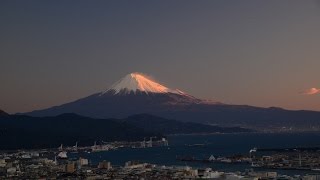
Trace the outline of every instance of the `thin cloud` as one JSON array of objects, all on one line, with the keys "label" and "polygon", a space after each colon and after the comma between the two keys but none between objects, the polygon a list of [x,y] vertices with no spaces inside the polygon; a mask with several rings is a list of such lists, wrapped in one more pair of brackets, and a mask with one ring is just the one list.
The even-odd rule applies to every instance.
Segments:
[{"label": "thin cloud", "polygon": [[307,95],[311,95],[320,94],[320,88],[311,88],[303,92],[302,93],[302,94]]}]

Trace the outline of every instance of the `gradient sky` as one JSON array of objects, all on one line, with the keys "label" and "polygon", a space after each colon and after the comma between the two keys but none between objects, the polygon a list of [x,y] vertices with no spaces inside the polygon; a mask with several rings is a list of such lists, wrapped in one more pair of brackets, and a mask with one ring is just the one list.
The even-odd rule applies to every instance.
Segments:
[{"label": "gradient sky", "polygon": [[291,109],[301,109],[320,110],[320,94],[307,95],[311,88],[320,89],[320,1],[304,0],[233,1],[229,0],[213,1],[198,0],[190,1],[185,0],[139,1],[43,1],[30,1],[1,0],[0,8],[0,108],[10,113],[23,112],[50,107],[74,100],[106,89],[116,81],[131,72],[144,72],[170,87],[178,88],[197,97],[213,99],[226,103],[255,105],[264,107],[275,106]]}]

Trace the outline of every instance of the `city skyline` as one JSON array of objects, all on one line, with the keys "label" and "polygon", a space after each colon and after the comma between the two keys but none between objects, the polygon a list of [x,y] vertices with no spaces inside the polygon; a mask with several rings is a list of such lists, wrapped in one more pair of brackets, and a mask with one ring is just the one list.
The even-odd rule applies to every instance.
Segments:
[{"label": "city skyline", "polygon": [[122,77],[131,72],[141,72],[151,76],[166,86],[179,89],[199,98],[210,99],[229,104],[244,104],[262,107],[274,106],[289,109],[303,109],[320,111],[319,98],[319,68],[320,27],[320,1],[268,1],[264,2],[250,1],[203,1],[196,3],[192,1],[134,1],[98,1],[94,4],[85,1],[71,2],[55,1],[2,1],[0,7],[0,17],[1,57],[0,78],[2,83],[0,96],[1,102],[0,109],[10,113],[24,112],[51,107],[75,100],[105,90]]}]

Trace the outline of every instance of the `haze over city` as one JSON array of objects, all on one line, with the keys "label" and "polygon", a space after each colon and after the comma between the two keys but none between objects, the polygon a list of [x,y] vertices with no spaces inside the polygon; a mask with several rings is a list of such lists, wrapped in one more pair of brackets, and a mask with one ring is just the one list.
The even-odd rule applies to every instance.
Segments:
[{"label": "haze over city", "polygon": [[319,1],[199,1],[195,3],[191,1],[97,1],[93,3],[86,1],[20,1],[0,1],[0,56],[1,60],[0,71],[1,90],[0,92],[1,108],[9,113],[26,112],[50,107],[72,101],[107,89],[122,77],[132,72],[142,72],[170,87],[180,89],[196,97],[218,101],[230,104],[245,104],[264,107],[274,106],[290,109],[320,110],[319,98],[320,56],[320,5]]}]

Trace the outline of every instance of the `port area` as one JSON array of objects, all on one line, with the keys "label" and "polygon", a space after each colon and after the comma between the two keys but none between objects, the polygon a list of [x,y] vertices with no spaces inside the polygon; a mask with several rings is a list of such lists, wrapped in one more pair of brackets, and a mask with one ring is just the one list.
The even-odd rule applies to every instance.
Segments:
[{"label": "port area", "polygon": [[[168,140],[166,138],[162,138],[154,140],[154,139],[158,137],[149,137],[151,138],[146,138],[145,137],[143,141],[137,141],[133,142],[125,141],[103,142],[105,141],[95,141],[92,146],[78,146],[78,142],[76,142],[74,146],[64,146],[62,143],[59,148],[58,146],[58,150],[59,152],[72,153],[81,153],[86,152],[84,153],[98,152],[105,151],[116,150],[120,148],[148,148],[165,146],[169,146]],[[54,151],[57,149],[55,148],[53,149],[48,149],[46,150]]]},{"label": "port area", "polygon": [[[9,150],[1,150],[0,155],[6,155],[9,157],[16,157],[14,156],[20,157],[23,159],[31,159],[35,153],[37,158],[40,155],[56,159],[54,160],[60,159],[68,159],[69,154],[76,154],[91,153],[107,151],[112,151],[117,150],[121,148],[130,148],[134,149],[139,148],[151,148],[156,147],[169,146],[168,139],[164,138],[153,140],[157,137],[150,137],[147,141],[145,137],[143,141],[137,141],[133,142],[127,141],[118,141],[110,142],[98,141],[100,142],[95,141],[92,146],[79,146],[77,141],[74,146],[65,146],[62,144],[57,148],[35,149],[31,149]],[[1,163],[0,166],[1,168]]]},{"label": "port area", "polygon": [[209,163],[218,163],[233,164],[237,164],[241,163],[250,164],[252,163],[252,159],[249,156],[245,155],[235,155],[224,157],[226,156],[216,156],[212,155],[207,158],[198,158],[194,156],[176,156],[176,160],[181,161],[192,162]]},{"label": "port area", "polygon": [[320,147],[304,147],[302,148],[293,148],[271,149],[252,149],[250,155],[252,159],[252,167],[257,168],[271,169],[292,170],[305,170],[320,171]]},{"label": "port area", "polygon": [[195,156],[185,156],[187,155],[180,156],[176,156],[176,160],[181,161],[203,163],[213,163],[236,164],[242,163],[245,164],[249,164],[252,168],[263,169],[293,170],[297,170],[310,171],[320,172],[320,147],[304,147],[302,148],[257,148],[253,148],[246,154],[239,154],[227,156],[212,155],[208,157],[202,158],[198,158]]}]

